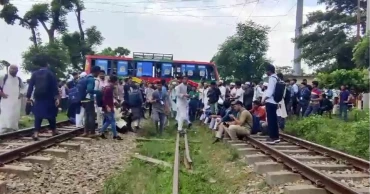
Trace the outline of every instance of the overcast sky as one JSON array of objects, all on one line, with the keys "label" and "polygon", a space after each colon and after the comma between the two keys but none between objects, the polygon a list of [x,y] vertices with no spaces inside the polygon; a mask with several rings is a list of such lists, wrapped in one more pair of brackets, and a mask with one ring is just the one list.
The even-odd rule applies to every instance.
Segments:
[{"label": "overcast sky", "polygon": [[[86,9],[82,15],[85,28],[94,25],[98,27],[105,39],[99,50],[108,46],[113,47],[123,46],[134,52],[152,52],[173,54],[175,60],[188,60],[209,61],[216,52],[219,46],[226,38],[235,32],[236,23],[249,19],[259,24],[266,25],[273,29],[269,35],[269,49],[267,55],[273,60],[275,65],[280,66],[292,65],[294,45],[291,40],[294,36],[296,5],[296,0],[174,0],[85,0]],[[17,25],[10,26],[0,19],[0,60],[6,60],[13,64],[22,64],[21,54],[32,44],[29,40],[30,31]],[[18,8],[21,16],[35,3],[48,2],[43,0],[11,0]],[[317,6],[317,0],[305,0],[304,7],[304,14],[323,8],[322,4]],[[74,14],[70,14],[68,18],[69,30],[74,31],[78,29]],[[40,29],[43,41],[47,41],[47,36],[43,29]],[[21,77],[25,78],[29,77],[24,73],[20,73]],[[303,68],[308,71],[308,67],[303,64]]]}]

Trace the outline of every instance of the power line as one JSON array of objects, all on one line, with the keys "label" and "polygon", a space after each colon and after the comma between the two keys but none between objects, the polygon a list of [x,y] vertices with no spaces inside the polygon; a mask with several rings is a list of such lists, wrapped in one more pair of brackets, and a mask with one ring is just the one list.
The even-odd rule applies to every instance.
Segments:
[{"label": "power line", "polygon": [[[290,15],[288,14],[294,9],[292,8],[296,7],[297,3],[293,4],[293,5],[286,13],[286,15]],[[280,19],[277,23],[270,31],[276,31],[274,29],[281,23]]]}]

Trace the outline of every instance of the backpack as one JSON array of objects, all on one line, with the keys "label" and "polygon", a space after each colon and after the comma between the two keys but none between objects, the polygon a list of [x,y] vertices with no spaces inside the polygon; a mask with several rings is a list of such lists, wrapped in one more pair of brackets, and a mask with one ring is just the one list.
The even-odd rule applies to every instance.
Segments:
[{"label": "backpack", "polygon": [[277,80],[274,93],[273,96],[275,102],[277,103],[281,102],[284,97],[284,95],[286,87],[285,83],[283,81],[276,77],[273,77]]},{"label": "backpack", "polygon": [[253,125],[251,125],[248,123],[246,123],[250,126],[251,130],[251,134],[256,134],[261,131],[261,128],[260,121],[259,117],[258,117],[253,114],[251,114],[252,116],[252,120],[253,124],[252,122]]},{"label": "backpack", "polygon": [[50,94],[50,81],[49,81],[52,76],[51,72],[48,70],[39,70],[40,72],[37,76],[33,77],[35,78],[35,82],[34,86],[35,88],[34,93],[34,97],[35,99],[46,98],[44,97]]},{"label": "backpack", "polygon": [[[6,74],[3,79],[3,84],[0,88],[2,90],[3,90],[3,86],[4,88],[6,82],[8,78],[8,74]],[[21,78],[17,76],[19,83],[19,89],[20,89],[22,85],[21,86],[22,82]],[[0,99],[1,101],[1,97],[0,95]]]},{"label": "backpack", "polygon": [[142,105],[141,96],[140,97],[141,93],[140,91],[132,91],[134,92],[130,92],[128,96],[128,105],[131,107],[138,107]]},{"label": "backpack", "polygon": [[70,89],[69,89],[68,93],[69,95],[69,99],[71,103],[80,103],[86,97],[87,93],[87,88],[88,78],[92,76],[90,75],[85,77],[84,77],[79,80],[74,88]]}]

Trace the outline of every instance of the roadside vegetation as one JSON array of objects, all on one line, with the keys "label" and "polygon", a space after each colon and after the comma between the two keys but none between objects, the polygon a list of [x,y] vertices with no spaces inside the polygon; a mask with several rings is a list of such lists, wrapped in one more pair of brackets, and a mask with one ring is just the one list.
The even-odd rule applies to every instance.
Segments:
[{"label": "roadside vegetation", "polygon": [[[193,170],[187,170],[183,163],[183,152],[180,151],[181,171],[179,176],[180,178],[180,190],[182,194],[192,194],[196,193],[209,194],[217,194],[238,193],[246,188],[245,184],[249,177],[250,173],[247,169],[243,168],[243,164],[238,160],[239,156],[235,150],[227,147],[225,144],[212,144],[213,137],[209,131],[199,126],[193,126],[194,129],[188,132],[189,145],[193,162]],[[118,173],[106,181],[104,188],[104,194],[151,194],[155,193],[168,194],[172,193],[172,181],[173,169],[149,163],[136,159],[132,159],[131,163],[125,170]],[[176,131],[173,127],[168,127],[162,137],[158,137],[155,132],[152,125],[147,124],[144,131],[139,135],[143,138],[160,138],[168,141],[147,141],[139,142],[135,153],[165,161],[173,165],[174,158]]]},{"label": "roadside vegetation", "polygon": [[[24,128],[33,127],[34,123],[33,120],[34,122],[34,118],[31,114],[30,116],[22,116],[19,122],[19,127],[20,129]],[[59,113],[56,118],[57,122],[66,120],[68,119],[66,114],[64,113]],[[42,124],[48,124],[48,121],[45,119],[44,119]]]},{"label": "roadside vegetation", "polygon": [[369,110],[363,111],[355,109],[349,113],[349,121],[345,122],[341,120],[334,114],[332,119],[325,116],[313,116],[297,120],[292,119],[288,120],[285,132],[292,135],[303,138],[334,149],[345,152],[352,155],[363,158],[367,160],[369,159]]}]

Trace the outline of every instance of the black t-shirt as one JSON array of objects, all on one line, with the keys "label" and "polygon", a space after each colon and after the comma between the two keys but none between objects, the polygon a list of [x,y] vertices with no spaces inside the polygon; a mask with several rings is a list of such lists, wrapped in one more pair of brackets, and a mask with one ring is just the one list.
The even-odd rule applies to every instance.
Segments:
[{"label": "black t-shirt", "polygon": [[209,99],[209,102],[213,104],[214,103],[216,103],[219,99],[220,95],[221,97],[221,92],[219,88],[210,88],[210,89],[207,95]]}]

